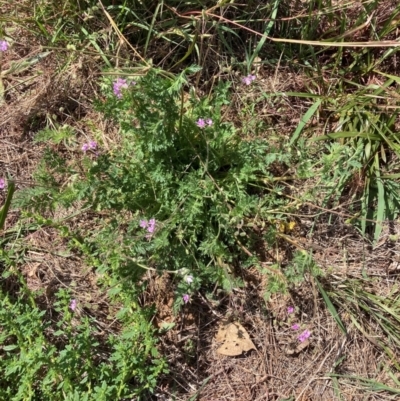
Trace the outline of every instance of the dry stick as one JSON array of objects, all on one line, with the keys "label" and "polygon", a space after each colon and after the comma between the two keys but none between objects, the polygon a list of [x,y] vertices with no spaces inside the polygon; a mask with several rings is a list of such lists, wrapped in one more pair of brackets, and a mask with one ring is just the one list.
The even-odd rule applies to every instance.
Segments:
[{"label": "dry stick", "polygon": [[[134,259],[130,257],[126,257],[140,267],[146,270],[155,272],[159,272],[161,271],[157,269],[152,267],[146,266],[138,262]],[[183,269],[180,269],[175,271],[167,270],[162,270],[162,272],[164,272],[172,274],[181,274]]]},{"label": "dry stick", "polygon": [[342,39],[355,33],[367,27],[370,23],[372,19],[375,12],[375,10],[370,16],[364,23],[359,26],[349,30],[336,38],[337,39]]},{"label": "dry stick", "polygon": [[131,48],[138,58],[148,66],[149,66],[149,64],[137,51],[130,43],[121,32],[110,15],[106,10],[104,6],[100,0],[99,2],[102,8],[102,9],[113,28],[117,34],[117,35],[122,42],[124,42]]},{"label": "dry stick", "polygon": [[[259,22],[264,22],[277,21],[275,22],[284,21],[288,21],[297,20],[303,18],[316,17],[327,14],[322,10],[316,10],[310,13],[308,13],[308,12],[304,14],[298,14],[292,17],[274,18],[276,19],[268,18],[257,19],[254,21]],[[221,3],[222,4],[217,4],[217,5],[210,8],[205,12],[210,15],[211,11],[213,11],[226,5]],[[176,9],[165,4],[164,6],[173,12],[178,16],[182,18],[185,18],[185,14],[183,15],[179,14],[176,10]],[[333,7],[327,11],[331,11],[333,12],[338,10]]]},{"label": "dry stick", "polygon": [[210,303],[199,291],[197,292],[200,297],[210,310],[217,318],[222,319],[223,319],[223,316],[214,311],[214,310],[210,304]]},{"label": "dry stick", "polygon": [[[327,213],[331,213],[340,216],[344,218],[349,218],[351,219],[356,218],[360,221],[364,221],[379,224],[384,224],[384,222],[373,219],[369,219],[361,217],[357,217],[353,215],[346,213],[341,212],[337,212],[334,210],[344,206],[347,203],[340,204],[329,209],[322,207],[310,202],[302,202],[300,198],[294,197],[290,195],[285,194],[284,197],[291,199],[300,203],[304,206],[310,206],[314,208],[318,209]],[[311,215],[293,213],[283,212],[281,213],[283,214],[300,217],[317,217],[322,213],[309,214]]]},{"label": "dry stick", "polygon": [[[347,335],[343,340],[336,355],[335,361],[334,362],[329,372],[330,373],[332,373],[335,368],[335,366],[337,362],[341,356],[343,352],[344,346],[347,341]],[[325,390],[329,381],[330,380],[332,380],[332,378],[326,378],[326,381],[323,388],[320,392],[321,397]]]},{"label": "dry stick", "polygon": [[[322,380],[320,379],[326,380],[326,377],[321,378],[317,377],[314,377],[310,379],[308,383],[303,389],[295,401],[300,401],[302,396],[307,389],[313,381],[318,380]],[[316,371],[314,375],[316,375],[322,368],[324,364],[327,359],[331,354],[333,352],[334,348],[331,349],[331,350],[325,357]]]},{"label": "dry stick", "polygon": [[[364,221],[383,225],[385,222],[372,219],[368,219],[363,217],[359,217],[346,213],[341,212],[337,212],[334,210],[340,208],[349,204],[356,203],[351,201],[340,204],[329,209],[322,207],[310,202],[304,202],[299,198],[290,195],[285,194],[281,195],[296,202],[302,206],[310,206],[316,209],[318,209],[327,213],[331,213],[345,218],[356,219],[360,221]],[[271,209],[269,213],[278,212],[283,215],[310,218],[317,217],[322,213],[320,212],[312,214],[305,214],[285,212],[277,209]],[[282,181],[286,180],[285,177],[279,177],[272,180],[273,181]],[[264,183],[268,183],[265,179],[260,181]],[[276,192],[267,188],[265,188],[271,192]],[[295,181],[296,176],[291,178]]]},{"label": "dry stick", "polygon": [[[289,39],[273,38],[269,36],[256,31],[250,28],[244,26],[236,22],[220,16],[205,11],[204,12],[194,11],[183,15],[177,14],[184,18],[186,14],[187,15],[206,15],[236,26],[254,34],[261,37],[269,39],[273,42],[282,43],[291,43],[316,46],[335,47],[395,47],[400,46],[400,42],[396,41],[380,41],[358,42],[331,42],[313,41],[303,40]],[[364,28],[362,24],[359,28],[360,29]],[[355,32],[357,28],[355,28],[351,34]]]},{"label": "dry stick", "polygon": [[[258,22],[262,22],[277,21],[275,22],[284,21],[289,21],[298,20],[302,18],[319,17],[322,15],[326,15],[327,12],[332,12],[339,11],[339,9],[333,7],[329,8],[325,11],[326,10],[314,10],[314,11],[310,13],[306,13],[298,14],[294,16],[290,17],[286,17],[271,19],[272,18],[259,19],[255,20]],[[364,25],[363,23],[362,26]]]}]

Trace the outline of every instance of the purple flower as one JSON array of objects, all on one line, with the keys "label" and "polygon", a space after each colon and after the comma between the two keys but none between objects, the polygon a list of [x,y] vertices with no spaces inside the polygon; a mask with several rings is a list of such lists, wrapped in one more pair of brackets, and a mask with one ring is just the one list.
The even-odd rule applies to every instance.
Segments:
[{"label": "purple flower", "polygon": [[311,334],[310,331],[306,330],[298,337],[298,341],[303,342],[310,337]]},{"label": "purple flower", "polygon": [[2,178],[0,178],[0,189],[4,189],[6,185],[6,183],[4,179]]},{"label": "purple flower", "polygon": [[189,284],[191,284],[193,281],[193,277],[192,275],[188,275],[185,277],[185,281]]},{"label": "purple flower", "polygon": [[256,79],[256,76],[254,75],[249,74],[248,76],[242,78],[242,82],[246,85],[248,86],[249,85]]},{"label": "purple flower", "polygon": [[154,231],[156,222],[154,218],[149,220],[147,230],[149,233],[153,233]]},{"label": "purple flower", "polygon": [[300,325],[296,323],[297,324],[292,325],[291,328],[293,330],[298,330],[300,327]]},{"label": "purple flower", "polygon": [[182,298],[185,304],[187,304],[189,302],[190,298],[190,296],[188,294],[184,294]]},{"label": "purple flower", "polygon": [[85,143],[86,144],[83,144],[82,148],[81,148],[83,152],[87,152],[85,151],[89,150],[89,144]]},{"label": "purple flower", "polygon": [[8,42],[4,40],[0,40],[0,51],[5,52],[3,51],[7,51],[9,46]]},{"label": "purple flower", "polygon": [[77,304],[77,303],[76,299],[72,299],[70,303],[69,308],[73,311],[75,311]]},{"label": "purple flower", "polygon": [[93,150],[97,148],[97,142],[96,142],[92,140],[93,141],[90,141],[88,145],[90,149],[94,149]]},{"label": "purple flower", "polygon": [[212,119],[208,118],[206,119],[200,118],[196,123],[196,124],[199,128],[203,129],[207,126],[212,126],[213,124],[213,123]]},{"label": "purple flower", "polygon": [[289,306],[287,309],[287,313],[290,314],[294,312],[294,310],[293,306]]},{"label": "purple flower", "polygon": [[196,122],[196,124],[197,126],[202,129],[205,128],[206,124],[205,120],[201,118]]},{"label": "purple flower", "polygon": [[121,88],[122,89],[127,89],[128,87],[127,81],[126,80],[121,78],[117,78],[117,79],[113,84],[113,91],[117,98],[122,98]]},{"label": "purple flower", "polygon": [[152,235],[151,235],[154,231],[155,230],[156,220],[153,218],[148,221],[146,220],[140,220],[140,227],[142,228],[146,228],[149,234],[146,234],[146,238],[149,239],[150,239]]}]

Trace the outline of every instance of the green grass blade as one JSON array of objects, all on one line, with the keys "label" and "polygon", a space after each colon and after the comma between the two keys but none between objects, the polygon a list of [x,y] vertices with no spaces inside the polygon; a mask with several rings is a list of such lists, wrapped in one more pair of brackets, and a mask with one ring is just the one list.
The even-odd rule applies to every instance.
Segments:
[{"label": "green grass blade", "polygon": [[[367,217],[370,198],[370,178],[367,178],[364,185],[364,191],[363,196],[361,200],[361,215],[365,217]],[[362,218],[364,219],[361,219],[361,231],[364,236],[366,232],[367,222],[366,218]]]},{"label": "green grass blade", "polygon": [[319,290],[326,304],[329,311],[338,325],[342,332],[346,335],[347,335],[347,331],[337,312],[335,307],[332,303],[328,295],[319,282],[316,278],[314,278],[317,284]]},{"label": "green grass blade", "polygon": [[11,203],[11,201],[15,191],[15,185],[14,181],[10,180],[8,182],[8,190],[6,199],[5,204],[0,211],[0,229],[1,231],[4,227],[5,222]]},{"label": "green grass blade", "polygon": [[291,139],[289,144],[292,145],[296,142],[305,126],[309,121],[312,117],[319,107],[322,101],[321,99],[317,99],[315,103],[310,107],[301,120],[298,125]]},{"label": "green grass blade", "polygon": [[161,1],[157,6],[150,24],[150,26],[148,29],[148,33],[146,39],[146,41],[144,47],[144,57],[146,57],[152,33],[153,33],[155,22],[157,18],[159,11],[159,10],[163,5],[163,1]]},{"label": "green grass blade", "polygon": [[378,202],[377,207],[377,212],[376,219],[377,221],[375,226],[374,239],[375,244],[378,240],[383,227],[382,228],[382,223],[385,217],[385,204],[386,206],[385,197],[385,189],[382,180],[380,176],[379,155],[375,153],[375,164],[376,166],[375,170],[376,182],[378,192],[377,201]]},{"label": "green grass blade", "polygon": [[339,131],[341,132],[332,133],[326,134],[328,135],[323,135],[312,138],[309,139],[310,142],[315,142],[323,140],[337,139],[358,138],[356,137],[364,138],[372,140],[380,140],[381,138],[377,135],[371,134],[367,132],[351,131]]},{"label": "green grass blade", "polygon": [[273,97],[279,97],[277,96],[286,97],[296,97],[312,99],[321,99],[321,96],[317,94],[308,93],[304,92],[277,92],[273,93],[263,93],[263,97],[267,99],[269,99]]},{"label": "green grass blade", "polygon": [[276,18],[279,5],[279,0],[276,0],[273,6],[272,12],[270,17],[270,21],[268,23],[264,32],[264,35],[260,40],[255,50],[250,58],[248,62],[248,69],[250,70],[253,63],[255,59],[264,45],[267,39],[274,24],[274,22]]},{"label": "green grass blade", "polygon": [[46,51],[38,54],[32,57],[11,62],[10,64],[10,68],[6,70],[1,71],[1,77],[4,77],[8,75],[15,74],[19,74],[25,71],[33,66],[46,57],[52,53],[50,51]]},{"label": "green grass blade", "polygon": [[362,385],[367,388],[374,393],[379,392],[386,391],[395,394],[400,394],[400,389],[397,389],[375,381],[370,379],[355,376],[349,375],[342,375],[333,373],[329,373],[328,376],[330,377],[343,378],[350,379],[350,381],[357,381]]},{"label": "green grass blade", "polygon": [[97,51],[98,53],[101,57],[106,65],[110,68],[112,68],[112,66],[110,62],[106,56],[103,51],[97,43],[95,39],[94,40],[93,35],[89,34],[89,32],[83,27],[81,27],[81,31],[85,34],[87,38],[92,45]]},{"label": "green grass blade", "polygon": [[400,77],[398,76],[396,76],[382,72],[378,70],[374,70],[374,72],[375,72],[392,80],[398,83],[400,83]]},{"label": "green grass blade", "polygon": [[241,38],[240,37],[235,31],[228,27],[224,25],[219,24],[218,23],[217,28],[218,35],[220,40],[228,51],[231,57],[235,57],[235,52],[231,44],[228,43],[225,36],[229,36],[232,35],[236,39],[243,43]]}]

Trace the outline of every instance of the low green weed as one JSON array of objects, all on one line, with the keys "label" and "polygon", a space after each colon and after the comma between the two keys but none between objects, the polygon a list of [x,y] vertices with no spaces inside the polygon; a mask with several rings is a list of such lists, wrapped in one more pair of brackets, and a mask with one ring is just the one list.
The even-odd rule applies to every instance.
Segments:
[{"label": "low green weed", "polygon": [[[187,75],[198,71],[191,66],[173,80],[154,70],[136,80],[118,78],[113,84],[108,78],[103,81],[104,100],[97,102],[97,108],[120,129],[112,149],[105,150],[99,136],[80,146],[85,156],[71,163],[53,151],[47,150],[37,177],[40,185],[53,187],[50,208],[60,205],[70,207],[77,201],[108,218],[97,217],[92,232],[78,233],[82,240],[75,243],[100,273],[112,276],[113,291],[117,293],[121,281],[128,280],[135,283],[146,270],[167,271],[180,275],[177,285],[177,306],[202,285],[218,284],[227,290],[240,283],[234,270],[257,261],[248,250],[254,250],[258,240],[253,233],[253,226],[270,217],[269,210],[285,203],[274,191],[266,192],[260,182],[273,178],[270,167],[289,163],[290,154],[265,140],[243,141],[232,123],[223,120],[222,114],[229,104],[229,82],[219,84],[212,97],[197,99],[192,89],[186,94]],[[45,131],[36,139],[60,142],[63,137],[59,132]],[[30,192],[29,204],[43,207],[43,195]],[[195,277],[194,282],[187,283],[187,276]]]},{"label": "low green weed", "polygon": [[2,290],[0,294],[1,303],[0,314],[0,322],[2,329],[0,336],[1,353],[0,370],[2,374],[0,381],[0,398],[6,400],[52,400],[101,400],[120,399],[127,397],[139,396],[145,391],[155,389],[157,375],[165,371],[165,363],[158,355],[154,330],[143,312],[133,312],[130,307],[123,308],[120,319],[124,327],[119,335],[108,335],[105,342],[100,329],[94,320],[86,316],[81,308],[67,291],[59,291],[51,317],[37,305],[29,291],[22,295],[15,297]]}]

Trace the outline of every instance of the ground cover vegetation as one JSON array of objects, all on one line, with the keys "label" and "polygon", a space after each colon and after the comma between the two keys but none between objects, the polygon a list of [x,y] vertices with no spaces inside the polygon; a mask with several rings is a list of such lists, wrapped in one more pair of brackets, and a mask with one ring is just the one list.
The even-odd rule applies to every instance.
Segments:
[{"label": "ground cover vegetation", "polygon": [[[396,1],[276,1],[157,0],[151,1],[25,0],[16,3],[0,1],[2,14],[0,28],[0,200],[0,305],[0,398],[6,400],[369,400],[395,399],[399,393],[400,309],[398,288],[400,177],[398,36],[400,8]],[[229,337],[223,358],[216,340],[225,322],[244,331],[249,346],[236,354],[229,347]]]}]

